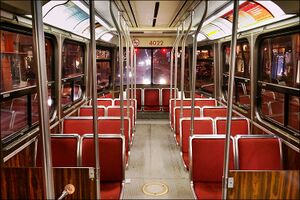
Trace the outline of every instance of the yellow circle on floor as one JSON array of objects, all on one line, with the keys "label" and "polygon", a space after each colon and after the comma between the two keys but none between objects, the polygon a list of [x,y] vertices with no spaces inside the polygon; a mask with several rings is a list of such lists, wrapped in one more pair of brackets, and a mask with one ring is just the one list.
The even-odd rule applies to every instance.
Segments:
[{"label": "yellow circle on floor", "polygon": [[166,194],[169,190],[167,185],[163,183],[158,182],[154,182],[152,183],[148,183],[143,186],[142,190],[144,194],[152,196],[160,196]]}]

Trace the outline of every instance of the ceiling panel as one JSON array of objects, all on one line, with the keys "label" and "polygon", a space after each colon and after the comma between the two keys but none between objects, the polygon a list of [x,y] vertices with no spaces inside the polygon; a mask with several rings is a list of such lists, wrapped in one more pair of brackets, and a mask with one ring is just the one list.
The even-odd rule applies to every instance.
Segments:
[{"label": "ceiling panel", "polygon": [[168,26],[176,15],[180,8],[180,5],[185,1],[160,1],[160,5],[158,14],[156,24],[156,26],[161,27],[168,27]]}]

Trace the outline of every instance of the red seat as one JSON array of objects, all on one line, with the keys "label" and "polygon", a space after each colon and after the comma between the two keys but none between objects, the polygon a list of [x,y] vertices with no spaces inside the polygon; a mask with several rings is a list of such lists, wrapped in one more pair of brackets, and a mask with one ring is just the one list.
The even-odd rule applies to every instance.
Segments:
[{"label": "red seat", "polygon": [[[223,168],[224,160],[224,156],[225,136],[223,135],[214,136],[204,135],[193,135],[191,139],[190,147],[192,150],[192,164],[191,177],[193,184],[195,193],[198,199],[221,199],[222,183]],[[233,139],[231,136],[230,150],[229,165],[229,169],[234,169]]]},{"label": "red seat", "polygon": [[[136,121],[137,109],[137,100],[135,99],[131,99],[133,100],[128,102],[130,102],[130,106],[133,106],[134,110],[134,116]],[[120,106],[120,99],[114,99],[114,106]],[[123,103],[124,107],[127,107],[127,100],[124,100]]]},{"label": "red seat", "polygon": [[[79,116],[93,116],[93,107],[91,106],[82,106],[81,108],[80,106],[79,112]],[[103,106],[97,106],[98,113],[98,117],[104,117],[105,115],[105,107]]]},{"label": "red seat", "polygon": [[[191,118],[182,118],[180,121],[180,143],[182,155],[185,167],[188,169],[189,167],[189,156],[188,158],[189,150],[189,140],[191,124]],[[194,118],[194,134],[206,134],[204,135],[214,134],[214,126],[213,119],[211,118],[203,118],[198,117]]]},{"label": "red seat", "polygon": [[[215,106],[217,105],[217,101],[215,99],[199,98],[201,99],[197,98],[199,99],[195,99],[195,106],[201,107],[208,106]],[[174,122],[172,118],[173,118],[174,114],[174,109],[175,99],[170,99],[170,115],[171,127],[173,130],[174,126]],[[191,101],[190,97],[189,99],[184,99],[183,102],[183,106],[191,106],[192,101]],[[178,100],[177,98],[176,102],[176,106],[180,106],[181,103],[179,98]]]},{"label": "red seat", "polygon": [[[123,157],[125,149],[124,144],[124,137],[120,135],[112,134],[106,134],[104,135],[99,135],[99,149],[100,171],[100,179],[101,183],[100,188],[100,195],[102,199],[120,199],[122,192],[123,187],[122,183],[124,180],[124,157]],[[81,167],[95,167],[94,139],[92,134],[86,134],[81,139],[81,153],[80,151],[81,159]]]},{"label": "red seat", "polygon": [[[169,112],[169,108],[170,92],[170,88],[163,88],[161,89],[162,91],[162,107],[163,111],[165,111]],[[172,89],[172,96],[173,98],[175,94],[175,90],[173,87]],[[176,90],[177,92],[179,91],[177,90]]]},{"label": "red seat", "polygon": [[144,108],[143,106],[144,111],[160,111],[160,104],[161,106],[160,97],[160,89],[156,88],[144,88]]},{"label": "red seat", "polygon": [[99,106],[103,106],[107,107],[108,106],[112,106],[113,104],[113,100],[110,98],[98,98],[97,101],[97,105]]},{"label": "red seat", "polygon": [[[174,114],[175,112],[174,119],[174,123],[175,121],[174,125],[175,129],[174,130],[176,137],[177,135],[179,136],[180,134],[180,107],[174,107]],[[182,117],[191,117],[191,107],[189,106],[184,106],[183,109]],[[195,107],[194,110],[194,116],[196,117],[200,117],[201,109],[200,107]],[[178,143],[181,141],[179,140],[177,140],[177,144]],[[178,137],[178,139],[181,138],[179,137]]]},{"label": "red seat", "polygon": [[[107,114],[108,118],[110,116],[121,116],[121,113],[120,106],[111,106],[107,107]],[[131,123],[131,128],[134,128],[135,126],[135,118],[134,107],[130,106],[129,109],[129,116]],[[127,105],[125,106],[124,104],[124,116],[127,116]]]},{"label": "red seat", "polygon": [[[142,109],[142,90],[144,90],[140,88],[136,88],[136,100],[135,98],[136,102],[136,106],[138,111],[141,111]],[[131,93],[129,93],[129,97],[131,98]],[[133,91],[134,93],[134,90]]]},{"label": "red seat", "polygon": [[282,170],[281,145],[280,140],[274,136],[268,135],[247,135],[249,136],[241,135],[237,135],[236,138],[237,164],[237,168],[241,170]]},{"label": "red seat", "polygon": [[213,118],[220,117],[226,117],[227,115],[227,109],[226,107],[218,106],[212,106],[214,107],[209,106],[206,106],[202,107],[202,117],[209,117]]},{"label": "red seat", "polygon": [[[74,167],[79,166],[79,140],[80,136],[77,134],[51,134],[51,141],[52,159],[52,163],[53,167]],[[43,164],[42,151],[42,145],[41,138],[40,140],[39,138],[36,153],[37,151],[36,160],[36,166],[42,166]]]},{"label": "red seat", "polygon": [[[248,119],[244,118],[237,117],[233,117],[231,121],[231,136],[234,136],[238,134],[249,134],[250,130],[249,129],[249,123]],[[217,116],[216,121],[216,133],[219,134],[226,134],[226,123],[227,119],[225,118],[218,118]]]}]

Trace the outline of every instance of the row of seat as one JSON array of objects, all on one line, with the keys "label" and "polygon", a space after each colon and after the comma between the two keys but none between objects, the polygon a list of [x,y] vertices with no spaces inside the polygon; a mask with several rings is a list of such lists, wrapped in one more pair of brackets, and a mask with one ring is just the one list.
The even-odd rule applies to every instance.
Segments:
[{"label": "row of seat", "polygon": [[[83,117],[68,117],[64,119],[63,124],[62,130],[63,130],[62,134],[71,134],[75,133],[81,135],[87,134],[89,133],[93,133],[93,117],[89,116],[85,116]],[[120,117],[98,117],[98,133],[101,134],[117,134],[121,135],[121,121]],[[124,126],[125,148],[125,160],[127,164],[129,162],[128,161],[130,153],[130,147],[133,141],[133,131],[131,128],[130,118],[124,117]]]},{"label": "row of seat", "polygon": [[[102,199],[120,199],[124,185],[125,169],[124,157],[125,153],[125,138],[119,134],[98,134],[99,149],[100,171],[100,194]],[[52,162],[53,167],[95,167],[95,160],[94,141],[93,134],[86,134],[82,135],[74,134],[51,134]],[[35,158],[36,166],[42,166],[42,147],[41,140],[37,140],[36,153]]]},{"label": "row of seat", "polygon": [[[194,120],[194,128],[193,135],[222,135],[226,134],[226,123],[227,119],[223,117],[218,117],[214,119],[210,117],[195,117]],[[187,170],[189,166],[189,139],[191,131],[191,118],[180,118],[180,128],[179,141],[182,159],[185,166]],[[239,134],[246,135],[250,134],[250,128],[248,118],[234,117],[231,123],[231,136],[235,136]]]},{"label": "row of seat", "polygon": [[[190,138],[189,147],[191,149],[189,154],[190,158],[190,171],[191,185],[196,199],[221,199],[222,189],[222,177],[223,173],[224,157],[225,135],[194,135]],[[278,170],[282,169],[282,164],[281,143],[279,139],[271,135],[239,135],[230,138],[229,169],[248,170]]]},{"label": "row of seat", "polygon": [[[164,111],[168,112],[169,110],[170,89],[171,88],[137,88],[136,90],[137,110],[140,111]],[[174,97],[176,92],[177,97],[180,97],[180,91],[179,93],[177,88],[176,91],[173,87],[172,92],[172,96]],[[202,97],[202,95],[196,94],[197,99],[198,98]],[[129,96],[131,96],[131,94],[129,91]],[[126,94],[127,90],[123,93]]]}]

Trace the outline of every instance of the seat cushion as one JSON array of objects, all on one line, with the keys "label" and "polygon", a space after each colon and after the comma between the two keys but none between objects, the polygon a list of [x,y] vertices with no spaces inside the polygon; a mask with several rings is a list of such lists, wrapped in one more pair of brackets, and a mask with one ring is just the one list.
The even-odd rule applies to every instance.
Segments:
[{"label": "seat cushion", "polygon": [[199,199],[221,199],[222,195],[222,183],[220,182],[194,182],[194,190],[196,194],[198,200]]},{"label": "seat cushion", "polygon": [[101,182],[100,187],[100,195],[101,199],[119,199],[122,189],[122,184],[119,182]]}]

